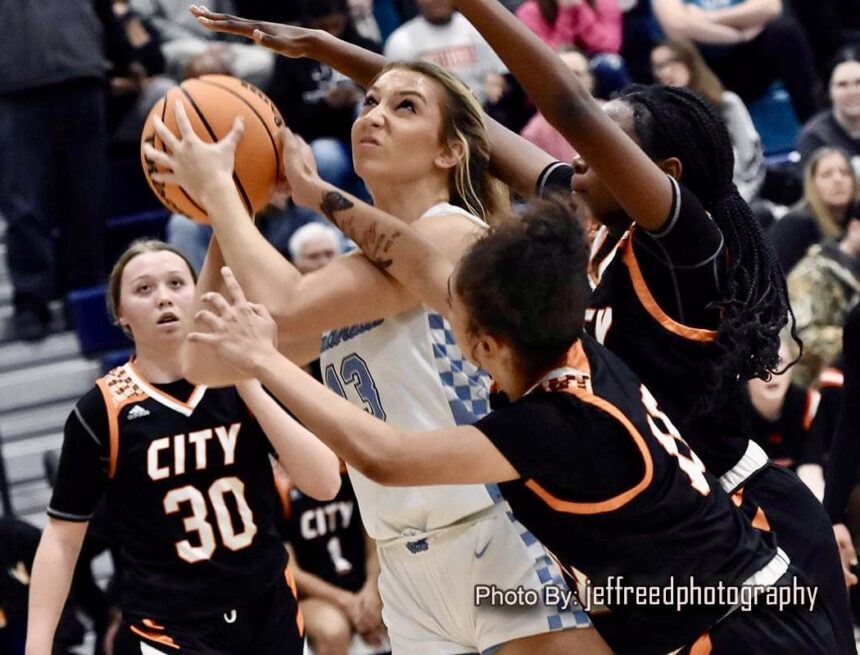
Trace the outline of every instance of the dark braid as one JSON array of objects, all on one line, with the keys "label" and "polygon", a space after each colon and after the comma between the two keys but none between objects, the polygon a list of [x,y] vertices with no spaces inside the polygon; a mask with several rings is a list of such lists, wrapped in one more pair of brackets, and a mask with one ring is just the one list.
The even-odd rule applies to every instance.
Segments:
[{"label": "dark braid", "polygon": [[727,259],[722,298],[717,304],[722,316],[716,339],[717,352],[705,369],[706,391],[695,411],[699,414],[705,413],[728,396],[738,383],[755,377],[767,379],[781,367],[778,356],[781,329],[791,318],[791,334],[802,350],[789,300],[785,276],[773,249],[758,222],[732,182],[734,159],[729,134],[723,122],[705,100],[689,89],[660,86],[634,86],[623,92],[620,99],[632,107],[636,132],[646,153],[655,161],[675,157],[682,162],[682,183],[698,197],[724,235]]}]

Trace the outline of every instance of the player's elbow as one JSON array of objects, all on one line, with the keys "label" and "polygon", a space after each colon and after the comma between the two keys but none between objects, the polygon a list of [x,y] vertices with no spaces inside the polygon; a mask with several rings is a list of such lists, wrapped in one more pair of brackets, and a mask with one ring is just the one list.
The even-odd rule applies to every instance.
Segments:
[{"label": "player's elbow", "polygon": [[356,465],[360,472],[373,481],[385,486],[404,486],[410,484],[410,469],[407,458],[402,451],[403,446],[397,443],[396,443],[389,444],[373,453],[366,453]]},{"label": "player's elbow", "polygon": [[334,499],[340,491],[341,485],[341,477],[339,472],[336,467],[331,472],[327,472],[323,475],[317,476],[315,478],[305,493],[318,501],[330,501]]}]

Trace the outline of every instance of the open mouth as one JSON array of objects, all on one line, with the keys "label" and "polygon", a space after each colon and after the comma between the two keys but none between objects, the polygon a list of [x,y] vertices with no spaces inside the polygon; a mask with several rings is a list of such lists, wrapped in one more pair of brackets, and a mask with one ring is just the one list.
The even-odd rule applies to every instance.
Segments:
[{"label": "open mouth", "polygon": [[174,323],[179,321],[178,316],[171,312],[166,312],[160,316],[157,322],[160,325],[169,324]]}]

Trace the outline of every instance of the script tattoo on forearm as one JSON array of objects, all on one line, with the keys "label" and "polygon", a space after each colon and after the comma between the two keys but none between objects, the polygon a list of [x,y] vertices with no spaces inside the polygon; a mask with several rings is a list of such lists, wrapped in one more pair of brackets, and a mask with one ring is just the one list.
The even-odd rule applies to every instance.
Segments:
[{"label": "script tattoo on forearm", "polygon": [[383,229],[379,229],[374,223],[360,233],[352,227],[352,217],[339,215],[338,212],[354,208],[354,204],[347,198],[337,191],[324,192],[320,208],[329,220],[355,241],[367,259],[373,263],[380,270],[384,271],[392,265],[393,261],[388,255],[395,242],[400,238],[401,233],[398,229],[389,234]]}]

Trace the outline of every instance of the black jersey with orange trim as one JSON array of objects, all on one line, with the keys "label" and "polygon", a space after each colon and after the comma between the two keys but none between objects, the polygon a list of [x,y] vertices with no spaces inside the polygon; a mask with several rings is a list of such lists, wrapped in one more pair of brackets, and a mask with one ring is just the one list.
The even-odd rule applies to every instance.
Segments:
[{"label": "black jersey with orange trim", "polygon": [[841,352],[831,364],[822,370],[817,381],[817,387],[821,395],[819,413],[822,423],[822,432],[824,439],[823,445],[825,453],[829,451],[833,435],[835,432],[841,404],[844,382],[844,356]]},{"label": "black jersey with orange trim", "polygon": [[314,575],[337,587],[353,592],[360,591],[366,580],[366,542],[358,505],[348,474],[344,469],[341,473],[341,487],[334,499],[326,501],[317,500],[302,493],[278,467],[275,479],[284,514],[280,533],[293,547],[297,565],[305,571]]},{"label": "black jersey with orange trim", "polygon": [[[776,552],[772,535],[754,529],[721,489],[716,479],[707,473],[648,391],[616,356],[586,336],[569,353],[567,368],[552,372],[537,390],[475,423],[516,469],[522,478],[499,485],[515,516],[556,556],[561,566],[581,584],[583,576],[604,589],[618,583],[627,588],[667,586],[672,579],[683,585],[692,577],[698,585],[740,584],[771,561]],[[615,653],[666,653],[692,642],[727,611],[727,607],[698,607],[677,611],[674,606],[644,606],[616,601],[606,603],[613,616],[613,629],[603,635]]]},{"label": "black jersey with orange trim", "polygon": [[[713,328],[693,327],[677,318],[677,312],[664,309],[652,288],[653,274],[644,273],[642,257],[651,257],[647,249],[637,247],[651,240],[651,235],[633,226],[609,248],[597,242],[590,266],[593,289],[586,318],[586,330],[623,360],[651,390],[711,472],[718,477],[733,467],[745,453],[749,437],[750,401],[745,385],[739,384],[731,396],[703,417],[694,413],[705,389],[707,364],[721,355],[715,344],[717,321],[711,322]],[[701,297],[717,300],[716,283],[701,289]],[[691,284],[686,290],[678,287],[679,304],[697,292]],[[681,191],[675,202],[694,204],[689,194],[676,185]],[[710,221],[696,201],[693,213],[701,213],[700,220]],[[612,239],[604,227],[598,236]]]},{"label": "black jersey with orange trim", "polygon": [[82,398],[69,418],[49,515],[63,520],[87,520],[100,497],[105,495],[109,517],[117,539],[124,572],[120,606],[126,612],[160,622],[206,616],[226,611],[261,594],[283,574],[287,556],[275,527],[278,503],[269,461],[270,443],[233,387],[217,389],[198,388],[183,380],[166,385],[151,385],[130,361],[97,381],[97,387]]},{"label": "black jersey with orange trim", "polygon": [[752,437],[763,449],[774,463],[795,470],[801,464],[822,464],[824,440],[823,431],[823,418],[819,413],[821,394],[817,391],[792,383],[787,390],[780,414],[775,421],[769,421],[754,410],[752,424]]}]

